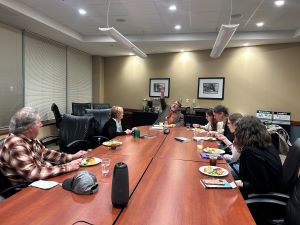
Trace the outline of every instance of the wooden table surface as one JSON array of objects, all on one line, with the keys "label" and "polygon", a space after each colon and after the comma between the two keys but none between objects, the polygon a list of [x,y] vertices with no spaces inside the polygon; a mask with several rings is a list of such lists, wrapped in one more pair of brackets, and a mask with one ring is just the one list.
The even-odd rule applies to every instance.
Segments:
[{"label": "wooden table surface", "polygon": [[[189,137],[193,133],[185,128],[172,128],[169,135],[164,135],[161,130],[149,130],[149,127],[141,127],[141,133],[154,134],[155,138],[136,139],[131,136],[122,136],[115,138],[124,142],[116,151],[102,145],[90,152],[88,156],[107,157],[112,160],[110,167],[111,171],[107,177],[102,178],[100,164],[89,167],[81,167],[80,170],[87,170],[95,174],[100,185],[98,192],[92,195],[79,195],[65,190],[59,185],[47,191],[32,187],[26,188],[11,197],[0,203],[0,224],[10,225],[27,224],[60,225],[72,224],[79,220],[83,220],[96,225],[121,224],[143,224],[182,224],[186,225],[193,224],[255,224],[247,207],[238,189],[230,190],[206,189],[199,183],[199,179],[205,177],[197,169],[202,165],[208,165],[208,160],[201,160],[197,151],[195,142],[183,143],[174,140],[174,136],[181,136]],[[123,210],[113,208],[111,201],[111,186],[113,165],[118,162],[124,162],[128,165],[129,173],[130,198],[128,207]],[[61,182],[65,179],[74,176],[76,171],[48,179],[54,181]],[[218,166],[227,167],[224,161],[218,161]],[[205,145],[213,146],[212,142],[205,142]],[[231,174],[228,180],[232,180]]]}]

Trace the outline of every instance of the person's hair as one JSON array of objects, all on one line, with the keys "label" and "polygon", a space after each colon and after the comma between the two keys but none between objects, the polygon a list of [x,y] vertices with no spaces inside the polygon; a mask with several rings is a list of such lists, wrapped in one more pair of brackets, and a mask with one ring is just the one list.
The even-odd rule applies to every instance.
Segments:
[{"label": "person's hair", "polygon": [[182,106],[179,100],[174,101],[177,102],[179,108],[183,107]]},{"label": "person's hair", "polygon": [[218,105],[214,107],[213,112],[218,114],[221,113],[225,113],[223,114],[227,117],[229,115],[228,110],[225,106],[221,105]]},{"label": "person's hair", "polygon": [[27,131],[35,125],[37,118],[38,113],[34,108],[30,107],[24,107],[15,113],[12,117],[10,121],[9,128],[9,132],[12,133],[16,134],[23,133]]},{"label": "person's hair", "polygon": [[112,118],[117,118],[118,112],[119,114],[122,110],[123,112],[123,108],[119,106],[113,106],[111,109],[111,110],[110,114]]},{"label": "person's hair", "polygon": [[271,137],[266,128],[264,124],[257,118],[253,116],[246,116],[242,118],[241,118],[236,125],[235,136],[234,144],[242,151],[244,146],[255,146],[261,148],[266,148],[271,145]]},{"label": "person's hair", "polygon": [[243,116],[242,114],[238,113],[235,113],[231,114],[228,118],[229,121],[230,119],[230,122],[236,126],[239,121]]},{"label": "person's hair", "polygon": [[214,117],[213,113],[213,109],[208,109],[205,113],[212,118],[211,123],[211,125],[212,131],[217,131],[217,121]]}]

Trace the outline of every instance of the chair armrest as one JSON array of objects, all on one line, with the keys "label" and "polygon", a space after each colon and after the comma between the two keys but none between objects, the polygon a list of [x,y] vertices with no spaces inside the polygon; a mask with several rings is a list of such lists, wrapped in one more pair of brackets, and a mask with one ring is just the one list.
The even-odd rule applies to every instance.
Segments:
[{"label": "chair armrest", "polygon": [[82,145],[89,145],[90,144],[89,141],[83,140],[76,140],[72,142],[67,145],[67,148],[71,148],[75,146]]},{"label": "chair armrest", "polygon": [[287,204],[288,203],[279,200],[268,198],[250,198],[252,199],[247,199],[245,202],[248,204],[246,205],[255,204],[266,203],[274,205],[284,206],[284,208]]},{"label": "chair armrest", "polygon": [[5,189],[0,192],[0,195],[4,195],[4,197],[6,193],[10,191],[14,191],[15,192],[21,189],[21,188],[25,188],[26,187],[33,182],[29,181],[31,182],[27,181],[29,182],[24,182],[20,184],[15,185]]},{"label": "chair armrest", "polygon": [[267,198],[281,201],[286,202],[288,201],[289,197],[288,195],[281,193],[275,192],[271,192],[269,193],[265,193],[261,194],[253,193],[249,194],[247,199],[252,199]]},{"label": "chair armrest", "polygon": [[106,137],[99,135],[95,136],[94,135],[91,139],[91,140],[93,147],[94,148],[100,146],[104,141],[108,141],[110,140]]}]

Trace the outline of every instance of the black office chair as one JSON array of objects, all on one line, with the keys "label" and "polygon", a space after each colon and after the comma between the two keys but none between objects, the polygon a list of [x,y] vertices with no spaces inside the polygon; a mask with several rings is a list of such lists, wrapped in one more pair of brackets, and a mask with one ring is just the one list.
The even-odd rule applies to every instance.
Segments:
[{"label": "black office chair", "polygon": [[87,116],[91,116],[95,118],[95,119],[98,123],[97,129],[98,133],[97,135],[102,135],[102,130],[105,124],[110,118],[110,109],[86,109],[86,114]]},{"label": "black office chair", "polygon": [[55,119],[56,123],[56,127],[58,128],[60,127],[61,119],[62,121],[62,116],[57,105],[54,103],[51,105],[51,111],[53,112]]},{"label": "black office chair", "polygon": [[61,151],[66,153],[73,154],[81,150],[85,150],[89,149],[94,148],[100,145],[98,139],[102,137],[98,135],[98,123],[93,117],[89,116],[77,116],[65,114],[62,118],[59,131],[58,136],[48,136],[41,139],[42,143],[46,143],[50,139],[56,138],[58,142],[59,147]]},{"label": "black office chair", "polygon": [[92,105],[92,109],[110,109],[111,107],[109,103],[93,103]]},{"label": "black office chair", "polygon": [[282,221],[285,211],[281,209],[286,205],[293,193],[294,188],[299,180],[298,175],[300,164],[300,138],[298,138],[293,145],[289,151],[283,166],[282,193],[273,193],[257,194],[253,193],[248,195],[248,199],[246,201],[254,218],[256,219],[257,224],[277,224],[278,221]]},{"label": "black office chair", "polygon": [[85,109],[90,109],[92,108],[92,104],[90,103],[76,103],[72,102],[72,115],[77,116],[81,116],[85,115]]}]

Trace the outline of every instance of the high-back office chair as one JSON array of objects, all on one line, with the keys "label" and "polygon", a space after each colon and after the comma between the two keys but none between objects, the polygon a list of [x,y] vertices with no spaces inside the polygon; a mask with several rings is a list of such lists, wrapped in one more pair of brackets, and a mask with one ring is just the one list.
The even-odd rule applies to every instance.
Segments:
[{"label": "high-back office chair", "polygon": [[53,112],[55,119],[56,123],[56,127],[58,128],[60,127],[60,123],[62,119],[62,116],[57,105],[54,103],[51,105],[51,111]]},{"label": "high-back office chair", "polygon": [[110,109],[111,107],[109,103],[93,103],[92,105],[92,109]]},{"label": "high-back office chair", "polygon": [[81,116],[85,115],[85,109],[91,109],[92,105],[91,103],[76,103],[72,102],[72,115],[77,116]]},{"label": "high-back office chair", "polygon": [[100,135],[102,134],[102,130],[105,124],[110,118],[110,109],[86,109],[86,115],[91,116],[93,116],[98,123],[98,128],[97,126],[98,132],[99,136]]},{"label": "high-back office chair", "polygon": [[79,116],[69,115],[65,114],[62,119],[62,120],[59,132],[58,143],[61,151],[68,153],[75,153],[82,149],[86,150],[97,146],[97,142],[98,134],[97,130],[98,128],[98,124],[94,117],[86,116]]}]

